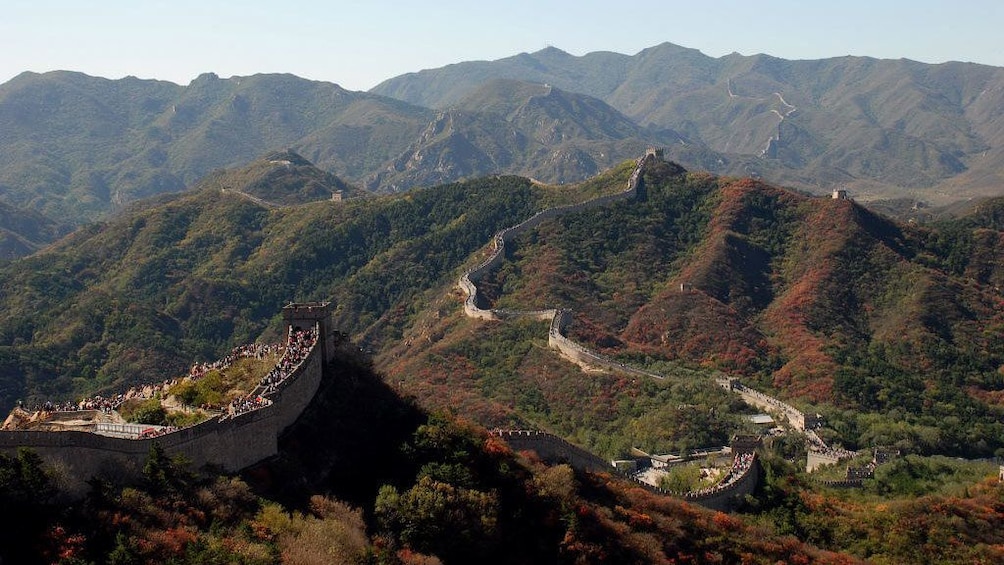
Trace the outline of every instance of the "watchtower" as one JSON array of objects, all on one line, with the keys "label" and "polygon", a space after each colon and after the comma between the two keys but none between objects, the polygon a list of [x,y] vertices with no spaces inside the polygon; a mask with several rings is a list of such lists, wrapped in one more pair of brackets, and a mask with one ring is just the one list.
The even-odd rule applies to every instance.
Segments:
[{"label": "watchtower", "polygon": [[732,437],[730,444],[731,448],[734,453],[753,453],[760,447],[761,441],[759,436],[749,435],[736,435]]},{"label": "watchtower", "polygon": [[317,324],[319,328],[318,344],[321,348],[322,358],[326,364],[333,359],[335,349],[334,332],[332,327],[330,302],[307,302],[305,303],[291,303],[283,307],[283,317],[286,324],[286,333],[291,327],[294,331],[301,330],[310,330]]}]

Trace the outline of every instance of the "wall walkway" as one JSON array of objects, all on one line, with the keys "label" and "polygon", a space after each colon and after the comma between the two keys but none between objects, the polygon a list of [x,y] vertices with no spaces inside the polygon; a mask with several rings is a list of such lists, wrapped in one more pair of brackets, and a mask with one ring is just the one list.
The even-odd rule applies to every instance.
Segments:
[{"label": "wall walkway", "polygon": [[769,412],[780,413],[788,422],[791,427],[805,434],[808,445],[806,471],[810,473],[822,465],[835,464],[843,460],[854,457],[857,453],[842,449],[828,446],[812,428],[816,421],[814,418],[807,418],[805,414],[792,406],[778,399],[748,387],[731,378],[717,379],[718,384],[727,390],[737,393],[747,404]]}]

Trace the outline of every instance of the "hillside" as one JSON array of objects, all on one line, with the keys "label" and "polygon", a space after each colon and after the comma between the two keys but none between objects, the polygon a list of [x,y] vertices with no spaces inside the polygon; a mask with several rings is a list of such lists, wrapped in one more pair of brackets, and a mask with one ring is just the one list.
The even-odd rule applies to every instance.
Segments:
[{"label": "hillside", "polygon": [[[183,190],[214,170],[241,165],[266,152],[289,148],[350,183],[383,194],[492,174],[521,174],[549,182],[579,181],[636,154],[649,145],[677,141],[672,134],[650,135],[599,100],[568,92],[555,91],[544,97],[534,85],[507,83],[475,94],[460,110],[439,113],[382,96],[346,91],[334,84],[310,81],[289,75],[259,75],[224,79],[205,73],[185,86],[129,78],[113,81],[66,71],[41,74],[25,73],[0,86],[0,201],[78,225],[107,216],[144,197]],[[490,98],[510,110],[480,106]]]},{"label": "hillside", "polygon": [[[0,266],[0,302],[2,306],[0,360],[0,407],[8,410],[15,400],[112,390],[166,372],[182,372],[193,360],[215,358],[234,345],[255,340],[282,305],[292,300],[334,299],[338,326],[378,347],[385,340],[396,340],[415,312],[424,308],[423,292],[439,285],[496,230],[529,214],[547,202],[575,197],[556,189],[535,188],[526,178],[498,177],[436,187],[398,197],[330,199],[331,189],[344,186],[331,176],[287,153],[297,164],[272,163],[273,154],[242,168],[210,175],[194,189],[134,206],[108,222],[86,226],[38,255]],[[304,187],[323,187],[320,202],[274,207],[246,197],[250,192],[279,203],[301,198]]]},{"label": "hillside", "polygon": [[337,200],[365,196],[366,192],[351,186],[337,176],[321,171],[293,150],[272,152],[236,171],[221,171],[209,175],[196,186],[196,190],[209,188],[235,192],[267,207],[287,206],[327,200]]},{"label": "hillside", "polygon": [[439,113],[435,119],[392,165],[377,174],[367,185],[385,190],[398,190],[417,185],[432,185],[489,173],[508,173],[526,176],[553,183],[574,182],[595,175],[629,157],[642,153],[646,147],[677,142],[679,138],[672,132],[650,132],[642,129],[600,100],[542,85],[515,81],[495,80],[471,93],[455,106]]},{"label": "hillside", "polygon": [[92,479],[93,491],[85,498],[68,503],[43,464],[29,452],[0,456],[0,503],[20,517],[0,532],[0,559],[20,563],[81,562],[136,563],[385,563],[399,565],[423,563],[635,563],[731,561],[770,563],[792,558],[821,563],[854,563],[855,557],[818,549],[750,521],[655,495],[610,476],[577,473],[567,465],[545,466],[529,454],[518,454],[477,426],[445,415],[425,413],[397,395],[360,357],[343,351],[328,367],[328,376],[300,419],[281,440],[279,455],[234,477],[190,467],[152,448],[140,480],[124,484],[106,479]]},{"label": "hillside", "polygon": [[[264,563],[328,550],[362,562],[377,555],[388,563],[445,562],[747,562],[880,560],[954,562],[992,561],[1000,557],[1001,485],[981,470],[957,471],[968,463],[918,459],[916,452],[988,457],[1003,447],[1001,373],[1004,362],[1000,200],[984,202],[961,218],[929,226],[898,224],[848,201],[814,198],[752,180],[689,172],[667,161],[646,166],[639,197],[543,222],[507,246],[506,261],[482,286],[491,304],[510,308],[571,307],[573,339],[616,359],[666,375],[660,380],[614,373],[585,373],[547,347],[547,325],[534,320],[486,322],[464,317],[457,277],[486,257],[491,236],[543,209],[622,191],[636,163],[626,162],[581,184],[556,187],[501,175],[396,195],[331,201],[327,194],[342,184],[294,153],[270,154],[244,167],[215,173],[184,193],[160,196],[86,228],[33,256],[0,265],[0,388],[3,404],[110,391],[183,373],[195,361],[217,358],[236,344],[274,338],[276,311],[289,300],[332,299],[338,328],[350,334],[360,349],[337,360],[336,374],[283,443],[281,457],[238,478],[194,474],[153,454],[143,483],[126,487],[95,482],[93,495],[80,505],[61,504],[31,456],[0,457],[0,501],[24,519],[1,533],[0,554],[19,562],[56,554],[95,560]],[[583,475],[513,453],[477,426],[528,426],[553,431],[604,456],[623,456],[632,446],[662,454],[724,444],[735,431],[751,430],[750,409],[712,382],[720,370],[825,415],[820,434],[850,447],[893,445],[908,456],[877,476],[856,499],[811,486],[783,459],[805,457],[798,443],[781,437],[764,448],[764,485],[736,515],[709,512],[602,475]],[[290,205],[265,205],[243,195],[253,192]]]},{"label": "hillside", "polygon": [[62,224],[38,213],[30,210],[20,209],[0,201],[0,258],[5,260],[19,258],[34,252],[70,231],[70,226]]},{"label": "hillside", "polygon": [[[631,168],[623,165],[578,186],[549,187],[516,177],[492,177],[394,196],[330,201],[331,184],[319,202],[280,207],[244,197],[266,178],[281,181],[260,194],[281,203],[330,177],[289,153],[289,167],[268,156],[244,168],[213,174],[194,189],[140,205],[109,222],[84,228],[44,252],[0,267],[2,403],[112,390],[204,360],[261,335],[279,306],[291,300],[333,299],[337,325],[375,354],[379,368],[431,406],[458,408],[484,425],[542,425],[610,457],[638,444],[666,450],[725,442],[747,411],[738,404],[725,411],[701,412],[728,402],[701,367],[734,373],[828,417],[830,437],[851,446],[896,443],[910,451],[983,455],[999,450],[1003,404],[999,374],[1004,363],[1001,246],[997,201],[986,203],[969,216],[928,227],[896,224],[849,201],[813,198],[754,181],[691,173],[665,163],[646,170],[642,199],[550,220],[517,241],[504,264],[483,286],[487,299],[507,308],[566,307],[575,311],[571,337],[603,353],[673,376],[658,383],[609,374],[582,380],[578,369],[538,346],[547,329],[533,323],[497,326],[464,319],[453,287],[457,271],[473,261],[493,233],[549,206],[620,191]],[[693,414],[675,413],[671,406],[697,406]],[[658,423],[677,420],[691,424],[668,428]]]},{"label": "hillside", "polygon": [[[74,226],[102,218],[143,197],[179,191],[216,169],[235,167],[267,152],[291,148],[321,168],[370,191],[387,193],[492,174],[517,174],[552,183],[581,181],[651,146],[666,146],[667,155],[690,169],[761,178],[819,193],[840,185],[865,198],[909,198],[939,205],[974,196],[999,195],[1004,184],[1000,172],[1004,154],[1004,124],[996,110],[1004,103],[1004,69],[963,63],[936,65],[855,57],[792,62],[764,55],[712,57],[667,42],[631,56],[596,52],[578,58],[553,48],[490,62],[466,62],[389,79],[368,93],[347,91],[334,84],[277,74],[222,78],[207,72],[186,85],[132,78],[109,80],[71,72],[24,73],[0,86],[0,201]],[[31,248],[16,243],[8,248],[22,252]]]},{"label": "hillside", "polygon": [[79,223],[92,220],[145,196],[182,190],[215,169],[237,166],[269,151],[292,147],[321,166],[357,181],[402,150],[430,119],[432,112],[382,97],[346,91],[333,84],[310,81],[289,75],[261,75],[223,79],[211,74],[202,75],[186,86],[129,78],[113,81],[70,72],[53,72],[44,74],[25,73],[0,86],[0,195],[6,202]]},{"label": "hillside", "polygon": [[757,173],[770,181],[817,190],[840,185],[868,195],[903,196],[939,201],[972,194],[999,194],[1004,183],[997,164],[1004,155],[1004,124],[992,109],[1004,104],[1004,69],[965,63],[926,64],[910,61],[847,57],[822,60],[790,61],[765,55],[708,57],[696,50],[665,43],[630,56],[599,52],[577,57],[552,47],[495,61],[466,62],[391,78],[370,91],[431,108],[450,108],[488,82],[500,78],[543,83],[603,100],[639,125],[676,131],[690,144],[718,154],[712,158],[693,153],[693,148],[669,146],[669,155],[687,166],[732,174]]},{"label": "hillside", "polygon": [[644,199],[563,217],[545,223],[519,239],[496,274],[479,287],[493,307],[514,309],[569,308],[576,314],[570,330],[574,339],[601,353],[674,376],[662,384],[614,375],[596,375],[583,380],[577,370],[540,348],[547,328],[532,322],[498,325],[440,317],[421,321],[404,345],[391,350],[379,360],[417,396],[435,407],[459,406],[487,425],[528,422],[556,430],[610,456],[623,453],[625,437],[669,450],[721,440],[735,409],[717,413],[694,427],[660,429],[654,422],[671,417],[668,407],[683,403],[708,408],[721,404],[707,375],[699,388],[686,367],[716,368],[747,378],[802,405],[820,410],[829,421],[825,434],[852,447],[894,443],[909,451],[990,455],[1000,447],[1000,372],[1004,362],[1004,344],[998,339],[1004,318],[1000,289],[1001,231],[959,220],[932,227],[899,225],[846,200],[812,198],[746,179],[717,178],[701,173],[675,174],[668,166],[646,170]]}]

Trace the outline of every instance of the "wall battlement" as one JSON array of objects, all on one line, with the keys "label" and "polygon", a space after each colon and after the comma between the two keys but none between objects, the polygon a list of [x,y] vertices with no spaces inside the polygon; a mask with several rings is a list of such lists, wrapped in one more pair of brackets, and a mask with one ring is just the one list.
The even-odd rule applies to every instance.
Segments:
[{"label": "wall battlement", "polygon": [[270,403],[259,408],[224,418],[211,418],[198,424],[154,438],[131,439],[78,431],[44,431],[20,430],[0,432],[0,452],[12,452],[22,447],[31,448],[56,470],[56,482],[70,492],[81,493],[86,487],[86,482],[92,475],[117,480],[139,477],[152,445],[156,442],[171,456],[183,456],[194,468],[213,467],[234,473],[278,453],[278,437],[294,423],[316,394],[321,382],[326,364],[334,354],[333,330],[330,326],[330,308],[327,302],[303,305],[292,304],[283,309],[287,326],[286,335],[298,329],[315,328],[319,335],[312,348],[281,384],[268,394]]}]

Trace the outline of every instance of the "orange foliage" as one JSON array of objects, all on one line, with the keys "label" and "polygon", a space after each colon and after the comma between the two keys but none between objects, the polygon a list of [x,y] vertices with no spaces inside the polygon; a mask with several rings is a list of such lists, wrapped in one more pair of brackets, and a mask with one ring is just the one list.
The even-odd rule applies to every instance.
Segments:
[{"label": "orange foliage", "polygon": [[506,443],[501,439],[495,436],[488,436],[485,440],[484,449],[487,454],[495,456],[511,456],[512,452]]}]

